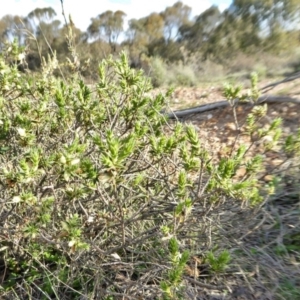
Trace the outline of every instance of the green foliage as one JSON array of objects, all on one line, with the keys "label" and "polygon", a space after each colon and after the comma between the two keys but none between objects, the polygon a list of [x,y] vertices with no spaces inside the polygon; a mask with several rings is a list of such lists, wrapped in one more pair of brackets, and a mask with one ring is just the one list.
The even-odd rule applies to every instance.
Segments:
[{"label": "green foliage", "polygon": [[162,14],[161,14],[164,20],[164,28],[167,38],[168,42],[178,35],[178,32],[182,26],[189,23],[189,19],[191,12],[191,8],[188,6],[183,4],[183,3],[179,1],[174,4],[174,5],[170,7],[166,7],[166,8]]},{"label": "green foliage", "polygon": [[167,82],[168,76],[167,71],[167,67],[166,65],[161,58],[157,57],[153,57],[150,61],[151,68],[150,71],[150,78],[151,76],[153,86],[156,87],[162,86]]},{"label": "green foliage", "polygon": [[[170,91],[151,98],[148,94],[152,87],[148,79],[143,76],[143,72],[131,69],[126,55],[122,53],[117,61],[111,57],[102,61],[98,68],[99,81],[92,87],[87,86],[76,72],[67,81],[53,76],[58,64],[55,55],[44,61],[42,75],[34,80],[29,75],[22,76],[14,65],[9,64],[4,56],[0,57],[1,75],[0,100],[0,173],[3,225],[0,244],[2,259],[7,267],[6,274],[3,280],[3,291],[9,295],[23,293],[25,287],[32,297],[41,298],[74,299],[83,295],[89,298],[97,297],[95,290],[103,290],[103,299],[137,292],[146,277],[155,275],[153,282],[157,283],[155,298],[164,295],[165,299],[185,299],[184,271],[192,254],[208,252],[208,230],[205,222],[218,215],[217,208],[229,201],[257,204],[262,200],[258,177],[263,157],[249,155],[248,148],[241,146],[229,156],[216,161],[205,147],[193,126],[170,121],[163,113]],[[265,129],[258,128],[257,122],[265,113],[267,107],[255,107],[247,120],[248,133],[251,138],[260,140],[268,136],[272,136],[272,143],[268,139],[264,146],[266,151],[271,150],[280,138],[280,119],[276,119]],[[214,272],[222,272],[229,263],[230,255],[224,251],[217,255],[209,253],[206,258]],[[287,138],[285,149],[291,155],[297,151],[299,136]],[[239,89],[228,87],[226,93],[229,101],[238,96]],[[257,97],[256,80],[253,76],[253,94],[244,97],[248,100]],[[246,167],[246,175],[241,179],[235,178],[240,167]],[[127,280],[131,280],[132,290],[122,287]],[[217,226],[214,235],[220,236]],[[124,276],[122,284],[117,281]],[[153,266],[160,266],[154,272]]]},{"label": "green foliage", "polygon": [[298,129],[298,131],[296,135],[289,135],[286,139],[284,146],[284,149],[286,152],[290,157],[294,156],[298,157],[300,154],[300,129]]},{"label": "green foliage", "polygon": [[123,30],[123,25],[126,14],[119,10],[115,12],[109,10],[99,15],[95,18],[92,18],[90,26],[88,28],[88,34],[93,38],[99,38],[104,36],[109,44],[110,44],[112,48],[112,52],[115,52],[116,48],[115,44],[116,44],[119,37]]},{"label": "green foliage", "polygon": [[196,86],[198,81],[196,72],[194,71],[192,67],[188,65],[184,65],[180,62],[173,64],[168,64],[161,58],[157,56],[149,59],[150,68],[149,73],[152,83],[154,87],[169,86]]},{"label": "green foliage", "polygon": [[193,68],[193,66],[187,65],[183,65],[180,60],[177,64],[173,64],[170,69],[169,73],[169,77],[168,81],[170,85],[171,84],[178,86],[187,86],[191,87],[192,86],[196,86],[198,81],[196,72]]},{"label": "green foliage", "polygon": [[167,280],[160,283],[161,288],[163,292],[163,299],[167,300],[170,299],[182,299],[181,291],[183,286],[182,285],[182,278],[184,270],[189,259],[189,252],[187,251],[180,253],[178,241],[174,236],[169,241],[168,247],[171,264],[171,268],[167,274]]},{"label": "green foliage", "polygon": [[281,297],[285,299],[295,299],[299,297],[300,295],[300,291],[299,287],[296,282],[293,282],[293,280],[286,278],[282,278],[282,279],[278,288],[278,292],[280,296]]},{"label": "green foliage", "polygon": [[207,254],[206,258],[210,266],[212,271],[216,273],[219,273],[224,271],[228,265],[231,259],[230,253],[226,250],[224,250],[218,255],[216,255],[211,251]]}]

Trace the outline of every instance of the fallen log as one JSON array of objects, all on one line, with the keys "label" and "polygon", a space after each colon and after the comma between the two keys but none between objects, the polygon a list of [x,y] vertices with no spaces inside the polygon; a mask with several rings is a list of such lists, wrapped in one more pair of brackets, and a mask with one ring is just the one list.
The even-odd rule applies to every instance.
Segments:
[{"label": "fallen log", "polygon": [[[230,103],[226,100],[222,100],[224,101],[220,101],[212,103],[202,105],[194,107],[187,109],[168,112],[167,115],[170,119],[182,118],[193,114],[206,112],[212,110],[230,106]],[[287,96],[271,96],[266,95],[259,97],[259,99],[255,102],[238,102],[238,100],[234,100],[234,105],[241,104],[245,104],[260,105],[266,103],[293,103],[300,104],[300,99]]]}]

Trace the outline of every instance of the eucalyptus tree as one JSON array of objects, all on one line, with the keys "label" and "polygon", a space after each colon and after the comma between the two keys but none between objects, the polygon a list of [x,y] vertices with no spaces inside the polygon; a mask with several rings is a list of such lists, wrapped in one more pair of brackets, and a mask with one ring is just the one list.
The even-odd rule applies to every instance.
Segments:
[{"label": "eucalyptus tree", "polygon": [[141,55],[148,52],[147,48],[148,42],[148,38],[145,29],[144,25],[144,21],[141,19],[132,19],[128,21],[128,28],[126,31],[126,39],[123,43],[123,45],[128,47],[131,61],[132,65],[136,67],[141,65],[140,63]]},{"label": "eucalyptus tree", "polygon": [[61,22],[55,18],[57,15],[55,11],[52,7],[46,7],[44,8],[37,8],[32,11],[27,15],[26,20],[30,33],[28,37],[28,43],[31,49],[37,52],[39,57],[45,56],[49,53],[52,54],[54,49],[54,45],[60,37],[60,32]]},{"label": "eucalyptus tree", "polygon": [[182,25],[179,29],[179,41],[185,41],[186,47],[193,52],[199,50],[203,52],[205,47],[217,26],[223,21],[223,17],[218,7],[213,5],[198,16],[196,17],[194,22],[192,22]]},{"label": "eucalyptus tree", "polygon": [[272,0],[274,1],[266,0],[234,0],[232,4],[232,8],[239,16],[247,17],[255,15],[258,17],[254,20],[260,24],[260,25],[265,27],[268,33],[272,34],[272,31],[279,25],[284,27],[288,24],[292,24],[296,21],[299,21],[300,16],[299,12],[300,6],[300,0]]},{"label": "eucalyptus tree", "polygon": [[88,28],[88,33],[91,39],[102,39],[107,42],[108,42],[111,47],[112,52],[116,52],[116,45],[121,33],[123,32],[124,22],[126,15],[123,11],[119,10],[114,12],[109,10],[99,15],[95,18],[91,18],[91,23]]},{"label": "eucalyptus tree", "polygon": [[148,43],[150,43],[156,40],[160,39],[164,37],[164,27],[165,23],[163,18],[160,14],[156,13],[151,13],[150,15],[146,17],[141,19],[141,21],[144,27],[144,31],[148,38]]},{"label": "eucalyptus tree", "polygon": [[4,15],[0,20],[0,47],[2,48],[5,42],[8,41],[12,41],[15,37],[20,45],[24,45],[25,43],[26,31],[25,33],[26,25],[26,19],[20,16],[16,15]]},{"label": "eucalyptus tree", "polygon": [[39,25],[42,23],[51,23],[57,15],[55,11],[52,7],[46,7],[44,8],[37,8],[30,12],[27,16],[27,21],[31,26],[32,33],[36,34],[39,29]]},{"label": "eucalyptus tree", "polygon": [[192,9],[188,6],[184,4],[180,1],[178,1],[172,6],[166,8],[161,14],[163,18],[164,22],[164,31],[166,39],[169,43],[170,40],[175,40],[179,33],[179,30],[181,26],[185,25],[190,23],[190,17]]},{"label": "eucalyptus tree", "polygon": [[283,48],[285,43],[292,44],[290,43],[296,42],[289,39],[289,31],[297,30],[300,19],[300,0],[272,0],[274,1],[266,0],[234,0],[232,4],[232,9],[235,14],[240,16],[244,20],[248,20],[253,23],[253,26],[259,27],[260,31],[260,35],[264,38],[264,47],[268,50],[275,50],[277,51]]},{"label": "eucalyptus tree", "polygon": [[164,36],[164,21],[162,15],[158,13],[153,13],[143,18],[137,19],[133,19],[129,20],[129,26],[126,32],[127,40],[123,43],[129,46],[131,60],[132,60],[134,65],[140,65],[141,61],[141,56],[144,54],[149,55],[149,48],[154,44],[158,42],[163,42]]},{"label": "eucalyptus tree", "polygon": [[131,44],[135,44],[139,43],[148,44],[156,40],[160,39],[164,37],[164,20],[161,14],[155,13],[151,13],[150,15],[140,19],[133,19],[129,20],[129,27],[126,33],[127,37],[127,42]]},{"label": "eucalyptus tree", "polygon": [[234,59],[238,53],[245,53],[248,55],[257,53],[258,49],[260,49],[262,40],[260,34],[260,29],[257,23],[252,21],[257,17],[255,15],[250,18],[244,18],[241,16],[234,13],[229,9],[222,13],[222,20],[211,33],[205,45],[203,54],[205,58],[209,58],[223,64],[231,63],[232,59]]}]

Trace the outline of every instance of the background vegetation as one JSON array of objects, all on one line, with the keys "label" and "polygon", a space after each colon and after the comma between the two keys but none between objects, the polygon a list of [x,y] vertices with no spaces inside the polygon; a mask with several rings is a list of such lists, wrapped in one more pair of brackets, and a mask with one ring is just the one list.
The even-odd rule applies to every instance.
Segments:
[{"label": "background vegetation", "polygon": [[[228,9],[222,12],[214,5],[191,20],[191,8],[180,1],[160,12],[154,13],[140,19],[132,19],[125,24],[126,13],[119,11],[104,11],[91,18],[91,22],[86,31],[82,31],[71,21],[72,30],[74,39],[73,46],[78,54],[76,66],[85,78],[92,81],[97,80],[97,65],[99,60],[118,53],[123,49],[128,53],[131,66],[137,68],[141,68],[152,77],[155,86],[168,83],[194,85],[204,76],[217,77],[226,75],[228,72],[259,71],[263,76],[278,72],[283,73],[298,68],[299,55],[298,51],[299,41],[299,13],[300,1],[296,0],[274,1],[251,1],[235,0]],[[6,15],[0,21],[0,50],[5,50],[6,41],[17,37],[18,43],[25,48],[18,68],[41,72],[42,57],[52,56],[55,51],[59,61],[66,56],[70,58],[69,45],[65,38],[68,28],[57,19],[57,13],[49,6],[48,8],[37,8],[26,16]],[[68,71],[68,65],[64,67]]]}]

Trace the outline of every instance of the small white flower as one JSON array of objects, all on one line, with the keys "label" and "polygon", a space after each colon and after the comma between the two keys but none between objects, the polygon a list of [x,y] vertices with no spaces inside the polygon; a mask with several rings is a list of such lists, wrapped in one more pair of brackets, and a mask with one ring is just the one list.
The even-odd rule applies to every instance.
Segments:
[{"label": "small white flower", "polygon": [[171,239],[173,236],[174,235],[169,234],[166,236],[161,238],[162,241],[166,241]]},{"label": "small white flower", "polygon": [[26,130],[22,128],[17,128],[17,130],[18,134],[22,137],[26,137]]},{"label": "small white flower", "polygon": [[18,60],[21,61],[25,60],[26,55],[24,54],[26,53],[20,53],[18,56]]},{"label": "small white flower", "polygon": [[76,241],[72,240],[68,243],[69,248],[70,247],[73,247],[75,245]]},{"label": "small white flower", "polygon": [[66,164],[66,157],[62,155],[60,158],[60,161],[62,164]]},{"label": "small white flower", "polygon": [[80,161],[80,159],[79,158],[75,158],[77,159],[74,159],[71,161],[71,165],[75,165],[79,163]]},{"label": "small white flower", "polygon": [[112,253],[111,256],[117,260],[121,261],[121,260],[120,256],[116,253]]},{"label": "small white flower", "polygon": [[13,203],[17,203],[21,202],[21,198],[18,196],[14,196],[12,200]]},{"label": "small white flower", "polygon": [[25,183],[29,183],[33,181],[33,178],[29,177],[26,178],[21,182]]},{"label": "small white flower", "polygon": [[94,220],[94,216],[89,216],[87,221],[88,223],[92,223]]},{"label": "small white flower", "polygon": [[273,141],[273,137],[269,135],[267,135],[263,137],[262,140],[264,143],[271,142]]}]

